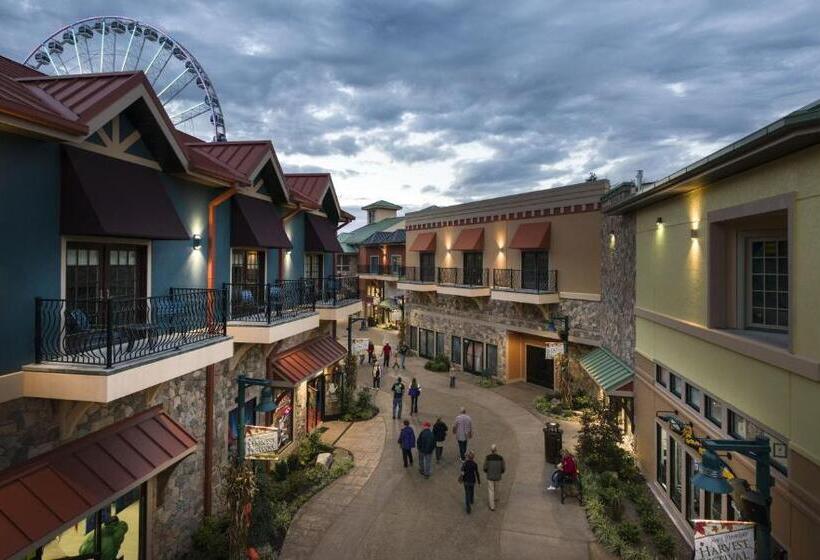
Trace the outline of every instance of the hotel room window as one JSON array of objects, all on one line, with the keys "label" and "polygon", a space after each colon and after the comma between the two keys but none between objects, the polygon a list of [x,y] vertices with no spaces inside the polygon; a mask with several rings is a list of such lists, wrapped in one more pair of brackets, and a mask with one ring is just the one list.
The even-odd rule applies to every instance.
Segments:
[{"label": "hotel room window", "polygon": [[746,315],[747,327],[785,331],[789,325],[789,290],[787,242],[785,238],[753,239],[748,239],[747,252],[747,263],[748,277],[747,286]]},{"label": "hotel room window", "polygon": [[668,375],[669,383],[668,387],[670,392],[679,398],[681,395],[681,382],[680,378],[676,375],[670,372]]},{"label": "hotel room window", "polygon": [[655,364],[655,374],[656,382],[663,387],[667,387],[667,376],[665,371],[661,365]]},{"label": "hotel room window", "polygon": [[697,388],[687,383],[686,386],[686,402],[690,407],[699,412],[701,411],[701,401],[702,395],[701,391]]},{"label": "hotel room window", "polygon": [[706,394],[704,399],[705,407],[704,413],[707,419],[717,427],[721,427],[723,422],[724,408],[721,402]]}]

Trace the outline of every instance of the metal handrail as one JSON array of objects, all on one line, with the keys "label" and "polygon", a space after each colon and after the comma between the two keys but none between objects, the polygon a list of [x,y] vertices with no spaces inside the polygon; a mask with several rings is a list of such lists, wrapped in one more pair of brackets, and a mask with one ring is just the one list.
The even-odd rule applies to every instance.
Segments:
[{"label": "metal handrail", "polygon": [[439,267],[437,275],[437,283],[443,285],[448,285],[478,287],[484,287],[489,286],[489,270],[486,268],[459,268]]},{"label": "metal handrail", "polygon": [[315,311],[316,293],[301,279],[298,280],[281,280],[263,284],[223,283],[228,295],[229,303],[228,321],[245,322],[271,324],[295,318],[303,314]]},{"label": "metal handrail", "polygon": [[557,270],[539,269],[540,268],[526,269],[521,270],[517,269],[493,269],[493,289],[521,292],[550,293],[557,293],[558,289]]}]

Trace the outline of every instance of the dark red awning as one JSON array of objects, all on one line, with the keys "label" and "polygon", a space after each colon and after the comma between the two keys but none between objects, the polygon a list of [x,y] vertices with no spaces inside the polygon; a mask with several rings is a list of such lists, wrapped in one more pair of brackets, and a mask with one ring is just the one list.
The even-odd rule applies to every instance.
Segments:
[{"label": "dark red awning", "polygon": [[325,368],[336,363],[345,357],[346,349],[329,335],[309,340],[279,354],[271,356],[268,361],[268,377],[295,385],[311,377]]},{"label": "dark red awning", "polygon": [[484,244],[484,228],[472,228],[462,230],[452,247],[452,250],[463,251],[482,251]]},{"label": "dark red awning", "polygon": [[61,208],[60,224],[62,234],[125,237],[132,238],[182,240],[191,238],[181,221],[157,171],[148,167],[127,162],[80,149],[65,147],[62,165]]},{"label": "dark red awning", "polygon": [[195,450],[198,441],[157,406],[0,473],[0,558],[7,558],[47,543],[61,532],[182,459]]},{"label": "dark red awning", "polygon": [[271,202],[247,196],[237,195],[232,199],[231,232],[231,244],[235,247],[254,247],[290,249],[292,245],[285,231],[281,218],[275,210]]},{"label": "dark red awning", "polygon": [[343,250],[337,238],[336,225],[326,218],[313,214],[305,214],[305,251],[314,252],[343,253]]},{"label": "dark red awning", "polygon": [[537,249],[548,250],[550,245],[550,222],[538,222],[534,223],[521,224],[517,229],[508,248],[515,249],[528,250]]},{"label": "dark red awning", "polygon": [[421,252],[435,252],[436,248],[436,232],[425,232],[417,234],[410,248],[410,251]]}]

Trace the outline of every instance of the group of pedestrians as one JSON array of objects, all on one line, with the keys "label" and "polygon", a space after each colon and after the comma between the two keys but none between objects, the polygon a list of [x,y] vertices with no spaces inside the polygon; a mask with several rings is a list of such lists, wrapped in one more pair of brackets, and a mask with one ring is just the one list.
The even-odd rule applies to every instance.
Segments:
[{"label": "group of pedestrians", "polygon": [[[401,449],[404,468],[413,466],[413,449],[417,449],[420,474],[428,479],[432,474],[432,460],[435,453],[436,463],[440,463],[443,453],[444,445],[448,432],[448,427],[439,416],[433,425],[425,421],[417,438],[409,420],[404,420],[398,439],[398,443]],[[462,407],[454,422],[452,432],[456,438],[461,465],[458,482],[463,485],[465,496],[465,507],[467,514],[471,513],[475,500],[475,486],[482,484],[478,465],[475,460],[475,452],[466,450],[468,442],[473,436],[472,419],[466,414],[466,409]],[[495,511],[497,486],[505,471],[505,463],[503,457],[497,452],[497,447],[494,443],[484,461],[483,468],[487,482],[489,510]]]},{"label": "group of pedestrians", "polygon": [[382,368],[387,369],[391,366],[391,356],[395,356],[391,367],[394,369],[405,369],[405,361],[410,348],[404,342],[400,345],[396,357],[393,353],[393,349],[388,340],[384,342],[380,356],[376,356],[376,351],[375,346],[372,341],[368,341],[367,353],[368,357],[368,364],[374,366],[373,373],[375,380],[377,367],[380,376]]}]

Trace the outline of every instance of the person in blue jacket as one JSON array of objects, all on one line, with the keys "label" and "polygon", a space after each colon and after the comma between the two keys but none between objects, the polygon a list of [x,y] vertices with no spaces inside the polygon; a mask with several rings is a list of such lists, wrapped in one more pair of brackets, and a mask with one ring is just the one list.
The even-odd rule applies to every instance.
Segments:
[{"label": "person in blue jacket", "polygon": [[413,449],[415,448],[416,442],[415,434],[413,429],[409,424],[408,419],[403,421],[404,426],[400,432],[398,440],[398,443],[401,447],[404,466],[406,468],[413,465]]}]

